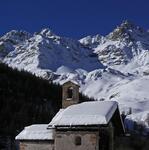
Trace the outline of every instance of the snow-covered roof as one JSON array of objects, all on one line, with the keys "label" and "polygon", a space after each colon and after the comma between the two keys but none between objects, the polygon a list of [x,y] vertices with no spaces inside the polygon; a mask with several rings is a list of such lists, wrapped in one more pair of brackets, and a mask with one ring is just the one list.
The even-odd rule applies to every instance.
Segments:
[{"label": "snow-covered roof", "polygon": [[92,102],[85,102],[83,103],[70,106],[65,109],[61,109],[52,120],[49,124],[49,126],[65,126],[90,125],[104,125],[108,124],[114,113],[118,107],[118,106],[117,102],[113,101],[96,101]]},{"label": "snow-covered roof", "polygon": [[67,80],[69,81],[65,81],[61,84],[64,85],[70,82],[71,83],[75,84],[76,86],[80,86],[78,82],[73,80]]},{"label": "snow-covered roof", "polygon": [[53,135],[54,133],[54,129],[47,129],[48,125],[49,124],[35,124],[37,125],[33,125],[25,127],[23,131],[17,135],[15,139],[18,140],[52,140],[54,139]]}]

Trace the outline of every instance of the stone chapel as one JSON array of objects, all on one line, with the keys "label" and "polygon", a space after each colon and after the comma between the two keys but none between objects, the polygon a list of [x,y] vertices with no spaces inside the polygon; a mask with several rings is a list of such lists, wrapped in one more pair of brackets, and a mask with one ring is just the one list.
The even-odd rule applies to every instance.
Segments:
[{"label": "stone chapel", "polygon": [[117,102],[113,101],[96,101],[86,102],[80,103],[79,96],[79,86],[76,82],[72,81],[67,81],[62,86],[62,107],[59,111],[50,122],[49,124],[38,124],[32,125],[25,127],[23,131],[18,135],[16,136],[16,140],[19,141],[19,149],[22,150],[114,150],[114,137],[119,136],[124,134],[124,126],[120,114]]}]

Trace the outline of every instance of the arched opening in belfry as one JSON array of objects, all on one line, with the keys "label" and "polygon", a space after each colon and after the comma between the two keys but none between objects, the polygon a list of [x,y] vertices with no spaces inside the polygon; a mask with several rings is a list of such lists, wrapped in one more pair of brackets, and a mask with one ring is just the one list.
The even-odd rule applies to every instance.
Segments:
[{"label": "arched opening in belfry", "polygon": [[81,139],[81,138],[82,137],[78,136],[76,137],[75,138],[75,144],[76,146],[80,146],[82,142]]},{"label": "arched opening in belfry", "polygon": [[69,87],[67,91],[67,98],[70,99],[73,97],[73,87]]}]

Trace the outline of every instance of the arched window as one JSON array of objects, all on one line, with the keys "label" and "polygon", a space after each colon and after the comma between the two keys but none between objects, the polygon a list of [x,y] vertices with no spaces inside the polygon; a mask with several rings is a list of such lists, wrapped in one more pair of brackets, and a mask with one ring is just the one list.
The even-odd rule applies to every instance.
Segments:
[{"label": "arched window", "polygon": [[75,144],[76,146],[80,146],[82,142],[81,139],[81,137],[80,136],[76,136],[75,139]]},{"label": "arched window", "polygon": [[67,98],[69,99],[73,97],[73,87],[69,87],[71,88],[68,88],[67,93]]}]

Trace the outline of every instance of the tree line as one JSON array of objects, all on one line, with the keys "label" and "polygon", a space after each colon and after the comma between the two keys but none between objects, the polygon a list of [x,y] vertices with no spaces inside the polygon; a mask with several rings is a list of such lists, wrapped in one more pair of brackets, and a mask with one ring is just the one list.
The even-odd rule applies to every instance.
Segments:
[{"label": "tree line", "polygon": [[[61,108],[62,90],[61,86],[48,81],[48,80],[43,79],[25,71],[18,71],[17,69],[13,69],[4,64],[0,64],[0,137],[8,136],[14,138],[24,127],[29,125],[38,123],[39,124],[49,123],[50,121],[53,117],[58,111]],[[81,94],[80,93],[80,97],[82,101],[90,101],[91,99]],[[0,149],[1,147],[1,140],[0,142]]]}]

